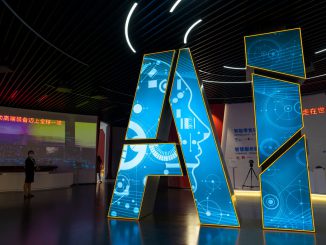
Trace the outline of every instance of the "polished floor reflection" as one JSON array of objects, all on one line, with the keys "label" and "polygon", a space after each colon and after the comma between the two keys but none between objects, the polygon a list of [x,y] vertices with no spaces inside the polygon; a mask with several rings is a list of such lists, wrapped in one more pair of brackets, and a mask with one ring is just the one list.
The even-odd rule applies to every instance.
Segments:
[{"label": "polished floor reflection", "polygon": [[133,244],[167,244],[171,245],[178,244],[228,244],[232,245],[239,244],[261,244],[272,245],[277,244],[296,245],[305,244],[303,245],[326,244],[326,201],[314,202],[316,234],[292,232],[283,232],[265,231],[261,229],[259,197],[238,197],[238,207],[241,224],[241,229],[200,227],[191,194],[189,190],[176,189],[160,190],[158,194],[154,214],[143,218],[140,222],[109,220],[106,217],[113,184],[105,183],[97,186],[91,185],[73,186],[73,188],[48,191],[37,191],[33,199],[24,201],[21,193],[0,193],[0,244],[29,244],[33,245],[44,244],[48,245],[75,244],[112,244],[116,245]]}]

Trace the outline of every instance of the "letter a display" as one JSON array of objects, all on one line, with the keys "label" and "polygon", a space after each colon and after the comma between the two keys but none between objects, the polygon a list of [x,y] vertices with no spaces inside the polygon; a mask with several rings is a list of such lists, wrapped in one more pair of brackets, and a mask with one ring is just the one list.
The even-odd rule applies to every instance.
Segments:
[{"label": "letter a display", "polygon": [[[138,219],[149,212],[147,207],[143,213],[142,207],[147,205],[144,197],[147,190],[155,197],[155,191],[151,190],[149,185],[158,185],[148,180],[157,176],[182,176],[180,162],[176,145],[171,143],[154,143],[150,141],[157,135],[160,122],[164,120],[162,111],[164,106],[165,97],[169,96],[169,103],[177,130],[183,158],[191,186],[195,205],[201,225],[240,227],[229,179],[212,124],[212,120],[206,102],[189,49],[181,49],[179,53],[175,70],[172,88],[168,91],[173,64],[174,51],[145,55],[129,122],[125,139],[132,142],[124,145],[109,212],[109,218]],[[148,143],[137,143],[140,139],[148,141]]]}]

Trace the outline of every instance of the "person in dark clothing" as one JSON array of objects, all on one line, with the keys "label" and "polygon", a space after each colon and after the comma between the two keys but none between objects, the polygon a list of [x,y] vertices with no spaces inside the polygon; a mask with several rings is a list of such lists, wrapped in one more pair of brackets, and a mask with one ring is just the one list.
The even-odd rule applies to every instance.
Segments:
[{"label": "person in dark clothing", "polygon": [[100,183],[102,183],[101,177],[100,173],[102,168],[102,160],[100,156],[98,154],[96,161],[96,172],[99,184]]},{"label": "person in dark clothing", "polygon": [[31,194],[31,183],[35,182],[34,181],[34,174],[36,166],[36,163],[34,157],[34,151],[30,150],[29,152],[28,150],[28,156],[25,161],[25,174],[24,193],[24,198],[32,198],[34,195]]}]

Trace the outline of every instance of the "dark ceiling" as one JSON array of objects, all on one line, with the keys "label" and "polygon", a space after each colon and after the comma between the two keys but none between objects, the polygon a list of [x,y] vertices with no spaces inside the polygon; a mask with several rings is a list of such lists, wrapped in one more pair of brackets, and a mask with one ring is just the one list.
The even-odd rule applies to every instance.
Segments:
[{"label": "dark ceiling", "polygon": [[[182,0],[173,13],[168,12],[176,0],[138,1],[138,5],[131,18],[129,29],[130,39],[138,53],[132,53],[125,40],[124,29],[125,20],[134,1],[110,0],[0,0],[0,105],[6,106],[84,114],[98,115],[104,120],[116,125],[125,125],[128,119],[140,68],[143,53],[159,51],[184,47],[183,37],[188,27],[198,19],[203,20],[189,35],[189,44],[203,80],[217,81],[213,83],[203,83],[208,100],[218,103],[233,103],[252,100],[250,84],[226,84],[217,82],[234,82],[246,80],[245,71],[226,70],[223,65],[241,67],[245,66],[243,36],[253,34],[297,27],[302,27],[303,41],[308,77],[318,76],[326,73],[326,52],[315,55],[315,51],[326,48],[326,4],[322,1],[276,1],[211,0]],[[326,76],[306,80],[302,87],[302,93],[308,94],[326,90]]]}]

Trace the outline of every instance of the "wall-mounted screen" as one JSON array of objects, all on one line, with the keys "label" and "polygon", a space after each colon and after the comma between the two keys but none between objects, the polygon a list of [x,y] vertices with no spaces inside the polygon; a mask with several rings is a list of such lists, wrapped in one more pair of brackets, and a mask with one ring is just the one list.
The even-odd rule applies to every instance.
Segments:
[{"label": "wall-mounted screen", "polygon": [[95,181],[96,145],[97,121],[97,117],[91,116],[78,115],[19,109],[0,107],[0,166],[23,166],[29,150],[34,150],[37,164],[42,166],[49,165],[58,167],[56,171],[63,172],[74,172],[75,176],[80,176],[75,178],[75,182],[83,183]]}]

